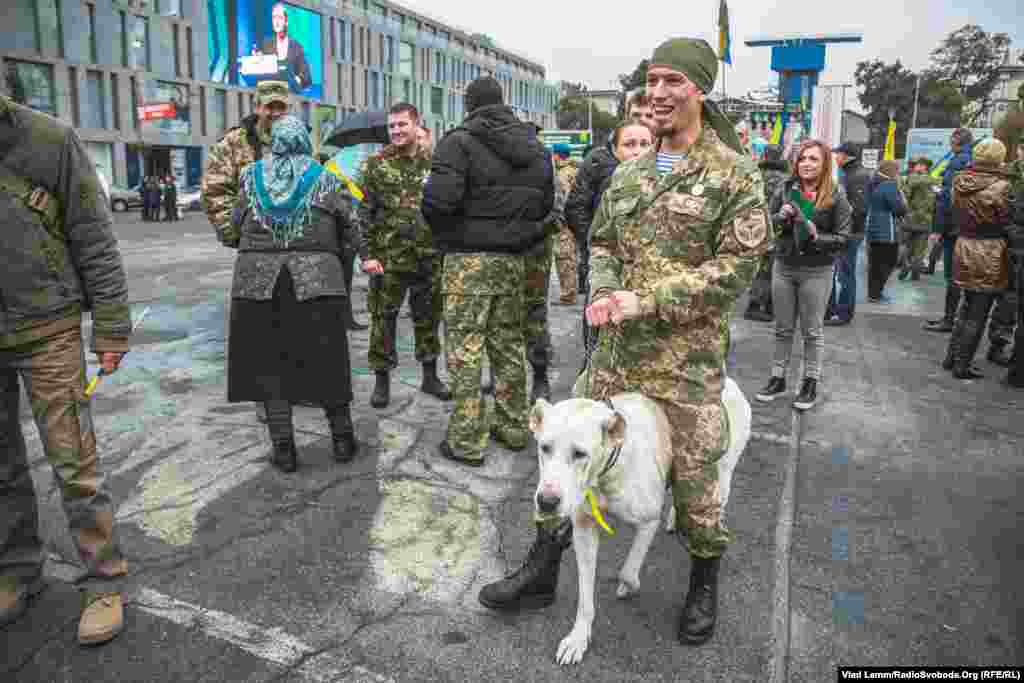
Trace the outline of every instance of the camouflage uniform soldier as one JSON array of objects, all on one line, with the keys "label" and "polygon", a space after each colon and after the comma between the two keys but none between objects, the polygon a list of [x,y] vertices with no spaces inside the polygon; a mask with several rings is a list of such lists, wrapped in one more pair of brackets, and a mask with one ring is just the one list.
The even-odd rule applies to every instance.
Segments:
[{"label": "camouflage uniform soldier", "polygon": [[239,236],[231,224],[231,215],[238,200],[241,171],[252,162],[270,156],[271,126],[274,121],[287,113],[289,106],[289,92],[287,83],[279,81],[263,81],[258,85],[256,112],[242,119],[240,125],[227,131],[220,141],[209,150],[207,167],[201,182],[201,203],[222,244],[231,248],[238,248]]},{"label": "camouflage uniform soldier", "polygon": [[[562,216],[558,216],[558,247],[556,258],[560,287],[559,305],[575,305],[578,291],[577,277],[578,273],[576,240],[572,229]],[[577,163],[569,158],[569,146],[564,144],[557,144],[552,148],[555,160],[556,182],[559,186],[559,191],[568,196],[572,191],[577,171]]]},{"label": "camouflage uniform soldier", "polygon": [[[1024,245],[1024,237],[1019,226],[1015,226],[1010,229],[1009,239],[1010,243],[1009,255],[1011,279],[1011,287],[1000,296],[994,309],[989,326],[988,335],[990,344],[987,357],[990,362],[1008,368],[1012,362],[1015,345],[1014,340],[1015,328],[1019,326],[1018,311],[1024,302],[1020,301],[1021,289],[1015,276],[1023,270],[1021,250]],[[1007,171],[1011,181],[1011,197],[1024,196],[1024,159],[1018,158],[1008,164]]]},{"label": "camouflage uniform soldier", "polygon": [[408,291],[414,324],[416,358],[423,366],[422,391],[447,402],[452,394],[436,375],[440,344],[438,333],[442,310],[440,279],[444,257],[434,249],[431,231],[420,211],[423,189],[430,171],[430,156],[416,141],[420,114],[412,104],[402,103],[392,107],[389,114],[390,145],[365,161],[357,181],[365,196],[358,209],[358,220],[363,241],[359,251],[364,271],[372,274],[369,306],[372,318],[368,359],[377,379],[370,403],[380,409],[390,402],[390,372],[397,368],[397,321],[401,306]]},{"label": "camouflage uniform soldier", "polygon": [[[510,449],[521,450],[527,446],[525,354],[523,334],[523,294],[526,276],[525,255],[545,240],[544,222],[552,211],[554,184],[550,163],[532,125],[521,122],[504,102],[501,83],[485,76],[470,83],[465,96],[466,119],[460,127],[448,133],[436,147],[429,181],[423,195],[423,214],[430,223],[438,248],[445,252],[444,285],[447,358],[455,404],[440,451],[441,456],[469,466],[482,466],[490,434]],[[495,420],[488,427],[480,388],[481,358],[485,350],[494,370]]]},{"label": "camouflage uniform soldier", "polygon": [[83,607],[77,638],[82,645],[108,642],[123,629],[123,606],[114,581],[127,573],[127,562],[119,549],[114,532],[114,505],[98,467],[97,445],[86,388],[86,364],[81,328],[83,311],[91,308],[93,324],[92,346],[106,374],[115,372],[130,343],[131,325],[125,275],[107,207],[92,160],[72,128],[0,96],[0,212],[3,222],[0,249],[4,270],[0,284],[4,303],[0,324],[0,547],[0,628],[20,617],[32,596],[41,590],[44,556],[35,494],[20,419],[19,375],[27,393],[46,456],[58,482],[71,534],[85,568]]},{"label": "camouflage uniform soldier", "polygon": [[[620,165],[602,199],[591,230],[591,304],[587,309],[588,322],[596,327],[612,326],[601,334],[591,367],[577,383],[598,400],[623,392],[638,392],[660,403],[671,422],[674,457],[672,477],[677,519],[684,523],[693,564],[679,632],[682,642],[698,645],[712,636],[717,616],[717,581],[719,561],[731,536],[722,523],[717,464],[728,442],[728,426],[721,403],[728,322],[738,297],[751,282],[758,259],[768,250],[770,240],[761,175],[751,159],[743,154],[731,122],[704,95],[711,92],[718,67],[715,53],[704,40],[674,39],[660,45],[649,62],[646,91],[653,103],[658,151]],[[565,536],[549,528],[541,533],[524,567],[510,578],[485,587],[479,596],[482,603],[509,607],[552,594]]]},{"label": "camouflage uniform soldier", "polygon": [[931,159],[923,158],[913,162],[911,173],[902,186],[909,210],[908,216],[904,223],[902,232],[907,243],[904,249],[904,262],[898,278],[904,281],[908,276],[917,281],[925,267],[924,261],[928,250],[928,236],[931,230],[937,195],[941,185],[939,179],[930,176]]}]

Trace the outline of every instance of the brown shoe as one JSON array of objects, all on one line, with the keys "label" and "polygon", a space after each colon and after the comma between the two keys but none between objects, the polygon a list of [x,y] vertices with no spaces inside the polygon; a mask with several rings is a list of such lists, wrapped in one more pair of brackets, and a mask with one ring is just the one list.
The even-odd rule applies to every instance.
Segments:
[{"label": "brown shoe", "polygon": [[121,593],[99,593],[83,592],[83,610],[79,625],[78,640],[81,645],[96,645],[108,642],[117,636],[123,629],[123,607]]}]

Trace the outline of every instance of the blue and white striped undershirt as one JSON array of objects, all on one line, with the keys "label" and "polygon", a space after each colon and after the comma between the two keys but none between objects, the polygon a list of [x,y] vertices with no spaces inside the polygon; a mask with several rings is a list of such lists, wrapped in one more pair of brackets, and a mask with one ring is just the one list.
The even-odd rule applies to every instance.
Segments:
[{"label": "blue and white striped undershirt", "polygon": [[680,161],[686,157],[686,153],[676,154],[672,154],[664,152],[658,152],[656,160],[656,167],[659,175],[664,175],[670,172],[677,161]]}]

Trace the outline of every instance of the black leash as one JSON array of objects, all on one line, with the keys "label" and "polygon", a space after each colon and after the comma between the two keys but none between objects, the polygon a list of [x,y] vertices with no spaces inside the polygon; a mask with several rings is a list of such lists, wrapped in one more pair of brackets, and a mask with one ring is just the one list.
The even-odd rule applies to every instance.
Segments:
[{"label": "black leash", "polygon": [[[607,462],[595,479],[595,483],[598,481],[615,467],[621,454],[622,448],[622,444],[620,444],[614,448]],[[605,399],[604,403],[615,413],[615,407],[610,399]]]}]

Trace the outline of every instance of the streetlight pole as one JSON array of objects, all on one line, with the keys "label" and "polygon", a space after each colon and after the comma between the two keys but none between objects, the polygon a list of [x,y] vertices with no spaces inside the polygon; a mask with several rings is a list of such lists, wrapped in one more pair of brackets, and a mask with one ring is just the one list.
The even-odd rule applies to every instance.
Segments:
[{"label": "streetlight pole", "polygon": [[916,82],[914,100],[914,106],[911,127],[911,129],[916,128],[919,106],[919,96],[921,81],[921,76],[917,75]]}]

